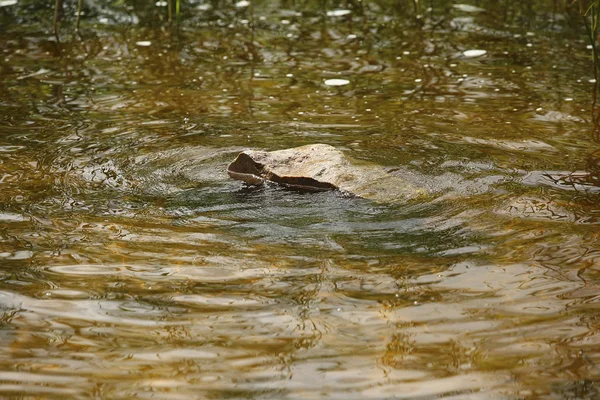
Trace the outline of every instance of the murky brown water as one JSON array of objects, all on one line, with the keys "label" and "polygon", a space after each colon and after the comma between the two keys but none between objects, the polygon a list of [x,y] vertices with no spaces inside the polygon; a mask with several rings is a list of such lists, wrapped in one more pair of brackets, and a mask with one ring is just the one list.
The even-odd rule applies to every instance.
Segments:
[{"label": "murky brown water", "polygon": [[[23,0],[0,6],[0,395],[26,398],[295,399],[337,398],[386,399],[528,399],[591,398],[598,395],[600,372],[600,220],[597,143],[592,136],[593,66],[579,12],[558,2],[432,2],[415,10],[412,2],[284,3],[258,2],[254,8],[255,33],[251,33],[252,9],[244,4],[186,2],[179,23],[169,27],[164,6],[126,2],[117,8],[91,2],[79,36],[74,32],[72,4],[66,7],[59,43],[50,32],[52,9]],[[328,143],[356,158],[402,170],[412,179],[438,190],[428,201],[408,204],[375,203],[334,193],[301,193],[274,187],[252,188],[228,178],[224,168],[242,148],[273,150],[311,143]],[[342,87],[324,84],[328,79],[348,80]]]}]

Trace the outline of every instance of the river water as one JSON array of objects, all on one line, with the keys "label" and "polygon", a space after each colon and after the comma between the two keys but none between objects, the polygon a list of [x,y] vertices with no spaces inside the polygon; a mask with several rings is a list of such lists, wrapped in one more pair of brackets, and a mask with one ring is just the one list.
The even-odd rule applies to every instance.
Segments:
[{"label": "river water", "polygon": [[[0,2],[0,395],[18,398],[299,399],[585,399],[599,396],[600,360],[600,185],[600,143],[594,138],[594,72],[592,54],[578,5],[547,1],[513,2],[332,2],[182,3],[180,15],[169,25],[166,2],[85,3],[80,34],[75,32],[74,5],[66,3],[57,39],[52,33],[52,5],[22,0]],[[272,186],[252,187],[229,178],[224,169],[244,148],[274,150],[312,143],[329,143],[354,158],[404,173],[417,184],[434,188],[434,194],[420,202],[374,202],[333,192],[305,193]]]}]

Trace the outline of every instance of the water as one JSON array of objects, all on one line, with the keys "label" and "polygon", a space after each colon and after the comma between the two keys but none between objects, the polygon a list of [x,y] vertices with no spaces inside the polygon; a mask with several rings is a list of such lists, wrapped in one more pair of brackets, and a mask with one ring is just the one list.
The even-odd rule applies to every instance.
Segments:
[{"label": "water", "polygon": [[[576,6],[483,1],[472,4],[437,2],[415,9],[412,2],[254,4],[184,3],[179,23],[169,26],[164,5],[129,3],[109,6],[101,2],[86,5],[80,36],[75,33],[71,4],[66,7],[58,41],[51,33],[52,9],[23,1],[0,6],[0,394],[22,398],[220,398],[242,399],[387,398],[523,399],[590,398],[598,395],[600,368],[598,309],[600,239],[598,235],[598,144],[593,135],[593,70],[591,54]],[[404,173],[413,183],[436,189],[426,201],[405,203],[372,202],[332,192],[304,193],[272,186],[256,188],[229,179],[224,169],[243,148],[274,150],[311,143],[328,143],[356,158]]]}]

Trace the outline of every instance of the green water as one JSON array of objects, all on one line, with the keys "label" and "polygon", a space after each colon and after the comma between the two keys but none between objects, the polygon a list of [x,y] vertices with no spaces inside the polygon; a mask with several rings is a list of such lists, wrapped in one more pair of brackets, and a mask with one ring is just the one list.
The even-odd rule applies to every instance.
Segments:
[{"label": "green water", "polygon": [[[254,4],[182,2],[180,17],[169,25],[166,7],[149,2],[85,3],[80,34],[75,33],[75,7],[66,3],[57,39],[52,33],[52,4],[21,0],[16,4],[0,3],[0,396],[17,398],[298,399],[586,399],[600,396],[600,269],[599,144],[594,137],[594,74],[592,53],[577,5],[546,1],[516,2],[477,1],[469,6],[448,1],[258,2]],[[275,150],[313,143],[329,143],[354,158],[404,172],[409,179],[436,190],[425,202],[377,203],[332,192],[305,193],[274,187],[249,187],[226,176],[225,168],[243,148]],[[344,86],[327,86],[328,79],[348,80]]]}]

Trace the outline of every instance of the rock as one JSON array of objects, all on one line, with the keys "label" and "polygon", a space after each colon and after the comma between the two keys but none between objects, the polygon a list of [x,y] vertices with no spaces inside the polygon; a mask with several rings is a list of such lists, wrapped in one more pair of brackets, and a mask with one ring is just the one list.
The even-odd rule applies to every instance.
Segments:
[{"label": "rock", "polygon": [[408,201],[427,195],[429,191],[414,185],[397,175],[386,172],[383,168],[351,160],[340,151],[329,145],[323,144],[313,144],[294,148],[269,152],[263,151],[248,150],[241,152],[228,168],[228,173],[232,178],[244,181],[250,184],[261,184],[267,181],[290,187],[307,190],[339,190],[344,193],[376,201],[385,202]]}]

